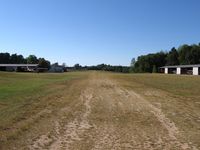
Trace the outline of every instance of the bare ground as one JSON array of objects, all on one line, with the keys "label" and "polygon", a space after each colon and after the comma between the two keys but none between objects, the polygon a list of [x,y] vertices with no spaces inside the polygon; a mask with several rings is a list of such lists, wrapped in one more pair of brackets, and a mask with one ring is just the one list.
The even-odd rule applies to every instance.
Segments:
[{"label": "bare ground", "polygon": [[[106,76],[98,73],[92,73],[90,77],[76,102],[77,103],[71,106],[79,109],[73,109],[69,107],[65,107],[60,110],[60,114],[67,113],[73,113],[72,117],[68,120],[65,116],[53,121],[53,131],[41,135],[34,140],[30,140],[28,148],[31,149],[49,149],[53,150],[58,149],[66,149],[75,150],[79,149],[86,150],[90,149],[93,150],[100,150],[111,149],[118,150],[122,149],[126,150],[130,149],[142,149],[146,150],[157,149],[184,149],[182,150],[191,149],[197,150],[199,147],[190,141],[186,141],[183,133],[172,120],[165,115],[161,108],[161,104],[159,102],[155,105],[151,104],[146,98],[132,90],[128,90],[119,85],[117,82]],[[158,91],[153,93],[160,94]]]}]

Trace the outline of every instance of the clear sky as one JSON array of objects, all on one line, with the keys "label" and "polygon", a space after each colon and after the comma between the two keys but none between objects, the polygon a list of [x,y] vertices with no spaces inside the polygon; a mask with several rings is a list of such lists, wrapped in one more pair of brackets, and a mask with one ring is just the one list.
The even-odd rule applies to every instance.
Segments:
[{"label": "clear sky", "polygon": [[7,52],[21,54],[27,56],[30,54],[34,54],[39,57],[44,57],[52,62],[66,62],[67,65],[73,65],[77,63],[84,65],[94,65],[104,63],[115,65],[129,65],[132,57],[136,57],[140,55],[163,50],[170,50],[173,46],[177,47],[182,44],[191,44],[200,42],[200,0],[0,0],[0,52]]}]

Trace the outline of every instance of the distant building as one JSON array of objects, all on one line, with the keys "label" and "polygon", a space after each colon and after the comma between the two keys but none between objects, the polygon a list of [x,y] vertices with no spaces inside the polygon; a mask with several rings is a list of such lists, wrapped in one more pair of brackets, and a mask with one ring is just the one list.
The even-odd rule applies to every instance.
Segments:
[{"label": "distant building", "polygon": [[28,71],[32,72],[37,70],[38,66],[38,64],[0,64],[0,70],[3,71]]},{"label": "distant building", "polygon": [[64,72],[64,67],[60,65],[57,64],[59,63],[54,63],[56,64],[51,65],[51,69],[50,67],[49,72],[51,72],[54,73],[52,72],[56,73],[60,73]]},{"label": "distant building", "polygon": [[193,65],[182,65],[170,66],[166,66],[160,67],[160,71],[161,73],[170,74],[176,74],[180,75],[181,74],[196,75],[200,75],[200,64],[197,64]]}]

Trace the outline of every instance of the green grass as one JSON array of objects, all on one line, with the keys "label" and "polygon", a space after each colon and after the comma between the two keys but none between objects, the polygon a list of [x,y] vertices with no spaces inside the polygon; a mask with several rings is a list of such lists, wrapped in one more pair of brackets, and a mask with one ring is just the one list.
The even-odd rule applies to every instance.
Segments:
[{"label": "green grass", "polygon": [[167,118],[171,119],[175,123],[182,135],[181,138],[183,137],[187,140],[195,144],[199,149],[200,133],[199,123],[200,119],[200,76],[180,75],[151,74],[110,74],[111,78],[115,79],[120,85],[129,90],[132,90],[139,94],[147,101],[156,107],[160,108]]},{"label": "green grass", "polygon": [[[68,82],[72,80],[78,80],[86,74],[80,72],[72,73],[63,73],[59,74],[47,73],[16,73],[0,72],[0,134],[6,134],[6,130],[11,128],[15,129],[17,123],[26,119],[30,117],[48,106],[50,102],[56,99],[56,95],[57,95],[69,86]],[[0,143],[1,141],[1,135],[0,136]],[[49,98],[52,96],[52,99]]]},{"label": "green grass", "polygon": [[75,74],[70,73],[68,74],[42,74],[22,73],[7,73],[1,72],[0,75],[0,102],[6,103],[13,102],[14,99],[12,99],[10,98],[14,96],[14,97],[22,95],[29,95],[33,92],[37,92],[45,86],[55,83],[64,81],[76,77]]},{"label": "green grass", "polygon": [[[117,74],[113,77],[120,79],[128,86],[133,86],[137,87],[139,85],[139,87],[138,88],[142,86],[159,89],[177,95],[185,97],[193,97],[198,96],[199,98],[200,94],[199,92],[200,90],[200,76],[174,75],[154,74],[125,74],[127,75],[121,74]],[[126,84],[127,82],[131,83],[131,82],[135,84]]]},{"label": "green grass", "polygon": [[[22,145],[26,143],[26,136],[36,137],[40,133],[39,131],[47,132],[54,128],[52,121],[63,117],[64,112],[59,114],[61,109],[68,106],[74,110],[67,115],[67,120],[74,116],[73,112],[82,107],[76,107],[81,91],[84,90],[88,85],[89,77],[93,77],[92,72],[74,72],[58,74],[43,73],[39,74],[35,73],[16,73],[0,72],[0,150],[3,144],[4,149],[10,149],[6,146],[11,146],[15,141]],[[141,95],[148,101],[156,106],[159,103],[164,113],[169,118],[183,131],[185,131],[185,137],[192,135],[193,141],[198,143],[199,139],[199,134],[194,135],[199,131],[199,124],[198,120],[200,107],[200,76],[169,75],[159,74],[126,74],[103,72],[96,72],[94,76],[103,76],[114,79],[119,84],[125,88],[132,90]],[[188,122],[187,118],[188,114],[190,117]],[[49,114],[45,113],[51,111]]]}]

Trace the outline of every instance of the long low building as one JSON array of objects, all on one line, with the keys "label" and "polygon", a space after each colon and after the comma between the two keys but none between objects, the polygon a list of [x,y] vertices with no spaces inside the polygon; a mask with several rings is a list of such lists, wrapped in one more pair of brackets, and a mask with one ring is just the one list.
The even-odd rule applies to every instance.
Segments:
[{"label": "long low building", "polygon": [[27,71],[35,71],[37,69],[38,65],[39,64],[0,64],[0,70],[11,71],[17,71],[19,68]]},{"label": "long low building", "polygon": [[160,67],[162,73],[169,74],[179,74],[177,75],[183,74],[198,75],[200,75],[200,64],[196,64],[194,65],[182,65],[170,66],[166,66]]},{"label": "long low building", "polygon": [[0,67],[36,67],[39,65],[37,64],[0,64]]}]

